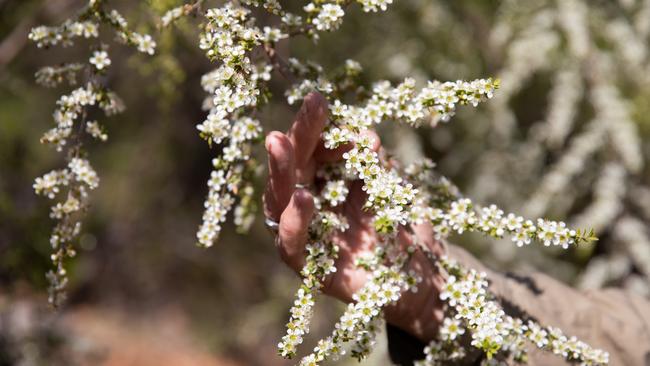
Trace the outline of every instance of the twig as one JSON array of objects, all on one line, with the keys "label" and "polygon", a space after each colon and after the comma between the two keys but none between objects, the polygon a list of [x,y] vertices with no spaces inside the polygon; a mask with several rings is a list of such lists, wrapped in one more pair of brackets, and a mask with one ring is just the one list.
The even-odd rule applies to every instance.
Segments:
[{"label": "twig", "polygon": [[[42,15],[40,15],[24,18],[13,30],[9,35],[0,42],[0,70],[4,69],[18,54],[23,49],[27,42],[29,32],[36,22],[36,18],[40,18],[43,16],[47,18],[56,18],[62,13],[66,12],[73,1],[71,0],[64,1],[66,2],[48,2],[46,6],[41,10]],[[55,7],[52,3],[56,3]]]},{"label": "twig", "polygon": [[289,65],[282,57],[278,55],[276,49],[267,44],[264,45],[264,50],[267,56],[271,62],[274,68],[278,70],[282,76],[286,78],[289,82],[293,83],[297,80],[291,69]]}]

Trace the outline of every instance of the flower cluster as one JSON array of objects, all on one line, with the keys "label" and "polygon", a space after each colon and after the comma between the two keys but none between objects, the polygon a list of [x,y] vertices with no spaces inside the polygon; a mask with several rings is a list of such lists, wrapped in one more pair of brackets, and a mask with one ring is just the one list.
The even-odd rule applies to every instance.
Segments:
[{"label": "flower cluster", "polygon": [[324,244],[320,243],[308,244],[305,250],[307,250],[306,265],[300,272],[303,277],[303,283],[296,294],[296,298],[290,312],[290,319],[287,325],[287,330],[286,334],[278,345],[278,353],[283,357],[290,358],[295,356],[298,347],[303,341],[303,336],[309,332],[309,326],[313,311],[312,309],[315,303],[315,299],[324,277],[336,271],[334,264],[337,248],[335,245],[327,249]]},{"label": "flower cluster", "polygon": [[[366,206],[375,211],[375,229],[380,233],[392,233],[400,226],[408,223],[412,204],[418,192],[410,183],[404,181],[397,171],[384,168],[377,153],[372,150],[373,141],[364,131],[390,117],[405,120],[410,124],[420,125],[424,117],[424,110],[428,109],[437,118],[447,120],[453,113],[455,106],[469,103],[475,104],[484,98],[489,98],[498,84],[490,80],[479,80],[474,82],[438,83],[433,82],[416,94],[414,80],[408,79],[394,88],[387,82],[380,82],[374,86],[372,95],[363,107],[347,105],[338,100],[331,105],[332,126],[324,132],[323,137],[326,148],[334,149],[346,143],[354,143],[354,148],[344,154],[345,166],[348,174],[364,181],[363,189],[368,195]],[[440,98],[442,90],[453,90],[454,98]],[[453,85],[458,87],[449,89],[446,85]]]},{"label": "flower cluster", "polygon": [[87,121],[85,130],[88,134],[94,138],[104,142],[108,140],[108,135],[105,133],[100,125],[97,121]]},{"label": "flower cluster", "polygon": [[125,43],[136,46],[138,51],[152,55],[154,55],[156,44],[150,35],[137,33],[130,30],[127,22],[117,10],[105,11],[103,6],[104,0],[90,1],[84,10],[80,12],[76,20],[67,20],[62,25],[53,27],[43,26],[39,26],[32,29],[27,37],[38,45],[38,47],[50,47],[60,44],[65,47],[73,45],[73,41],[75,37],[92,38],[97,38],[99,35],[99,27],[102,22],[114,28],[119,40]]},{"label": "flower cluster", "polygon": [[[469,104],[476,105],[479,101],[489,98],[498,84],[487,79],[468,83],[431,83],[417,95],[414,90],[415,83],[410,79],[394,88],[385,82],[374,84],[373,93],[363,107],[346,105],[337,99],[331,106],[332,123],[323,135],[326,147],[332,149],[351,142],[354,147],[343,155],[346,176],[362,180],[367,197],[366,207],[374,213],[375,232],[384,236],[391,236],[401,226],[416,222],[423,218],[432,222],[438,235],[444,236],[452,230],[460,232],[476,230],[497,238],[510,233],[519,245],[528,244],[533,239],[538,239],[546,245],[558,245],[566,247],[577,242],[587,242],[594,239],[589,235],[568,229],[564,223],[539,219],[536,224],[513,214],[506,215],[495,206],[484,208],[478,213],[473,210],[471,201],[464,199],[444,201],[441,208],[424,208],[418,205],[421,201],[419,189],[403,179],[399,172],[384,165],[376,152],[372,150],[373,140],[364,131],[390,117],[418,126],[422,124],[424,110],[428,108],[434,125],[439,120],[445,121],[452,116],[457,105]],[[519,346],[524,335],[520,321],[510,318],[508,322],[502,322],[506,315],[496,302],[490,302],[485,306],[475,308],[476,316],[470,320],[471,326],[480,330],[472,333],[472,345],[483,350],[489,355],[497,352],[505,340],[510,340]],[[303,364],[317,364],[331,355],[327,350],[331,347],[340,350],[339,342],[329,343],[340,338],[336,330],[334,335],[322,342],[313,354],[303,359]],[[443,333],[451,340],[463,332],[456,322],[449,320]],[[477,285],[470,290],[482,299],[486,296],[487,282],[478,275]],[[382,261],[376,258],[366,267],[372,271],[381,265]],[[374,315],[361,322],[352,323],[356,327],[370,325]],[[374,304],[376,308],[364,310],[367,314],[380,314],[381,307]],[[344,314],[340,321],[345,324],[352,321]],[[452,298],[452,307],[461,300]],[[394,302],[401,296],[397,292]],[[337,181],[331,181],[331,186],[335,186]]]},{"label": "flower cluster", "polygon": [[77,37],[92,38],[98,37],[98,24],[90,21],[66,21],[63,25],[55,27],[41,26],[36,27],[31,30],[28,36],[30,40],[36,43],[38,47],[48,47],[58,45],[60,42],[64,47],[73,45],[73,38]]},{"label": "flower cluster", "polygon": [[50,218],[57,220],[50,239],[50,243],[54,252],[50,257],[56,269],[50,272],[47,277],[51,282],[49,302],[56,306],[63,300],[62,293],[67,282],[66,273],[63,262],[66,257],[73,257],[76,253],[71,243],[81,231],[81,223],[77,216],[86,206],[87,191],[97,188],[99,181],[97,174],[86,159],[75,157],[70,159],[66,168],[59,170],[54,170],[35,179],[33,186],[36,193],[47,197],[52,200],[61,197],[62,200],[54,204],[51,209]]},{"label": "flower cluster", "polygon": [[48,87],[55,87],[66,81],[71,85],[77,84],[77,73],[84,69],[84,65],[79,63],[72,63],[68,64],[65,64],[61,66],[45,66],[35,73],[36,82],[41,85]]},{"label": "flower cluster", "polygon": [[380,10],[382,11],[386,11],[389,5],[392,4],[393,0],[359,0],[359,3],[363,6],[363,10],[367,12],[376,12]]},{"label": "flower cluster", "polygon": [[477,231],[496,238],[501,238],[506,234],[511,235],[513,241],[519,247],[530,244],[532,240],[538,240],[546,246],[560,246],[565,249],[572,245],[591,242],[596,240],[592,232],[582,232],[578,230],[569,229],[565,223],[540,218],[534,223],[530,220],[526,220],[522,217],[511,213],[505,215],[503,211],[494,205],[481,208],[479,212],[474,211],[472,201],[466,198],[451,202],[449,211],[434,210],[431,220],[435,226],[437,232],[446,233],[452,230],[460,234],[466,231]]},{"label": "flower cluster", "polygon": [[390,266],[377,264],[363,288],[353,295],[354,302],[350,303],[344,313],[336,324],[333,333],[326,338],[319,341],[313,352],[302,359],[299,364],[303,366],[316,366],[325,360],[333,357],[335,359],[345,354],[345,344],[354,341],[354,356],[360,359],[369,353],[373,345],[374,335],[378,329],[376,322],[379,318],[383,307],[394,303],[399,299],[402,292],[411,288],[415,279],[404,273],[403,266],[407,260],[407,256],[403,256]]},{"label": "flower cluster", "polygon": [[361,129],[365,129],[386,119],[390,118],[405,122],[417,127],[428,121],[432,126],[441,121],[449,121],[458,105],[475,105],[492,97],[494,92],[499,86],[499,81],[490,79],[480,79],[469,82],[464,81],[448,82],[443,83],[436,81],[428,82],[427,86],[416,92],[416,83],[414,79],[408,78],[394,88],[388,81],[377,82],[373,88],[373,93],[364,107],[356,107],[343,104],[337,100],[332,107],[332,115],[345,121],[348,131],[336,131],[340,141],[327,141],[333,146],[338,146],[348,136]]},{"label": "flower cluster", "polygon": [[[648,50],[644,40],[648,38],[648,6],[636,6],[626,2],[619,2],[622,12],[610,12],[605,8],[584,0],[551,1],[542,0],[534,4],[504,3],[482,14],[495,20],[482,39],[458,31],[464,20],[455,17],[442,4],[430,3],[426,9],[434,9],[438,22],[430,27],[440,39],[455,39],[454,53],[445,47],[436,47],[434,42],[416,56],[428,58],[439,56],[446,58],[444,62],[413,66],[411,72],[448,75],[453,72],[447,65],[460,60],[453,55],[472,48],[474,57],[503,60],[492,71],[504,81],[503,87],[487,109],[478,112],[476,118],[489,121],[490,126],[474,134],[463,133],[465,125],[454,131],[454,148],[446,151],[447,162],[463,157],[477,141],[485,141],[480,157],[472,167],[471,183],[466,193],[479,201],[491,201],[497,196],[502,204],[529,217],[548,215],[563,217],[574,226],[589,225],[596,233],[615,232],[627,216],[647,221],[650,216],[636,210],[639,186],[636,176],[643,182],[649,154],[642,149],[643,115],[635,112],[644,105],[635,95],[647,93]],[[580,250],[581,258],[590,258],[585,276],[590,278],[589,287],[615,283],[641,295],[650,294],[650,277],[631,270],[624,270],[635,256],[625,246],[608,236],[595,252],[588,247]],[[524,124],[525,117],[516,110],[520,98],[533,90],[549,102],[537,107],[546,117]],[[599,187],[612,163],[625,169],[623,183],[608,196],[600,196]],[[505,264],[514,260],[515,250],[500,248],[484,252],[492,261]],[[430,13],[423,11],[414,24],[429,26]],[[463,63],[464,73],[475,74],[486,69]],[[386,54],[399,38],[394,39],[376,54]],[[561,259],[546,255],[544,261],[550,266]],[[593,197],[595,204],[586,204],[585,197]],[[488,142],[497,136],[498,144]],[[489,47],[481,47],[486,39]]]},{"label": "flower cluster", "polygon": [[83,115],[85,107],[91,106],[95,105],[98,100],[102,100],[102,96],[94,85],[90,83],[84,87],[80,87],[72,91],[70,94],[61,96],[57,102],[58,107],[53,114],[54,120],[56,125],[42,136],[41,142],[52,144],[56,146],[57,151],[61,151],[67,144],[73,132],[74,122]]},{"label": "flower cluster", "polygon": [[91,189],[97,188],[99,181],[97,174],[94,170],[90,165],[88,161],[82,158],[74,157],[69,162],[68,166],[76,181],[83,183]]},{"label": "flower cluster", "polygon": [[[344,11],[339,4],[325,3],[321,8],[317,15],[312,22],[318,30],[334,30],[338,28],[342,22],[342,19],[344,15]],[[311,6],[308,5],[307,10],[308,12],[315,8],[311,2],[310,4]]]},{"label": "flower cluster", "polygon": [[[270,79],[271,66],[265,64],[255,65],[246,54],[255,46],[261,44],[264,38],[259,28],[249,26],[250,9],[228,3],[224,7],[209,9],[206,13],[207,23],[200,39],[200,48],[204,50],[209,58],[220,61],[221,65],[201,78],[203,87],[210,95],[205,104],[209,112],[206,120],[197,125],[200,135],[210,143],[223,146],[221,155],[213,160],[214,169],[208,182],[209,192],[206,200],[203,221],[197,233],[198,244],[205,247],[213,246],[221,230],[221,226],[238,197],[241,205],[236,210],[237,221],[250,225],[254,212],[253,199],[245,199],[253,195],[253,186],[249,184],[243,192],[239,186],[244,180],[244,176],[254,175],[255,167],[250,155],[252,143],[259,140],[261,129],[259,122],[245,115],[246,110],[257,106],[263,83]],[[243,219],[244,212],[247,219]]]},{"label": "flower cluster", "polygon": [[508,335],[517,329],[510,329],[508,322],[504,321],[505,313],[496,302],[487,300],[487,282],[485,273],[479,273],[471,269],[464,277],[460,278],[450,274],[440,294],[440,298],[456,311],[456,318],[464,321],[469,329],[473,330],[471,345],[481,349],[491,358],[501,347]]},{"label": "flower cluster", "polygon": [[[513,356],[515,360],[524,361],[526,353],[524,340],[528,340],[540,349],[547,350],[564,358],[569,362],[574,361],[579,362],[584,365],[604,365],[608,363],[609,356],[607,352],[593,348],[574,337],[567,337],[559,329],[551,327],[543,327],[531,320],[525,322],[507,315],[487,290],[488,284],[485,273],[480,273],[472,269],[466,270],[457,263],[446,258],[442,258],[439,263],[450,274],[439,298],[444,301],[452,312],[455,320],[462,320],[464,328],[471,332],[471,345],[485,352],[488,358]],[[441,328],[441,334],[442,342],[448,342],[454,339],[449,336],[449,324],[454,324],[454,329],[458,329],[458,323],[445,319]],[[456,335],[465,331],[455,331]],[[434,341],[433,347],[440,342]]]},{"label": "flower cluster", "polygon": [[[457,340],[443,341],[432,340],[424,349],[424,354],[425,358],[414,362],[414,366],[435,366],[449,364],[454,364],[458,363],[466,357],[466,352]],[[453,318],[445,318],[443,322],[453,322]]]},{"label": "flower cluster", "polygon": [[296,298],[290,312],[291,316],[287,326],[287,332],[278,346],[279,354],[283,357],[290,358],[295,356],[298,347],[303,341],[303,336],[309,332],[309,325],[313,312],[312,308],[315,303],[315,298],[318,294],[326,277],[336,272],[335,261],[338,256],[338,246],[333,243],[331,239],[333,234],[347,230],[347,223],[343,217],[328,211],[321,211],[314,218],[311,224],[310,237],[310,243],[306,247],[307,255],[305,259],[306,263],[300,273],[303,278],[302,285],[296,294]]},{"label": "flower cluster", "polygon": [[54,170],[49,172],[45,174],[41,177],[37,177],[33,186],[34,189],[37,194],[46,196],[51,199],[55,198],[55,197],[60,191],[60,186],[67,186],[70,180],[70,175],[67,169],[61,170]]},{"label": "flower cluster", "polygon": [[[320,173],[328,176],[316,204],[319,212],[310,231],[318,233],[318,226],[324,226],[323,215],[334,215],[328,210],[344,203],[348,192],[346,180],[361,179],[367,196],[366,208],[374,213],[374,227],[380,238],[375,255],[357,263],[371,274],[366,286],[356,294],[330,337],[320,341],[312,353],[301,360],[301,365],[316,365],[329,358],[343,355],[345,344],[352,343],[352,356],[361,359],[370,352],[383,306],[397,301],[405,290],[412,288],[417,279],[403,271],[404,254],[390,244],[400,226],[423,221],[433,221],[440,236],[450,232],[480,231],[497,238],[510,233],[521,246],[536,238],[547,244],[567,246],[582,239],[584,235],[568,229],[563,223],[540,220],[535,224],[513,214],[507,215],[493,206],[474,212],[470,202],[450,195],[435,196],[444,200],[433,206],[427,206],[431,201],[427,194],[405,179],[398,170],[387,167],[373,149],[374,141],[364,132],[389,118],[415,127],[449,121],[458,106],[477,104],[492,97],[500,82],[490,79],[449,82],[431,81],[417,91],[415,79],[407,79],[395,86],[385,81],[375,83],[362,106],[345,104],[339,96],[352,85],[360,70],[359,64],[347,62],[342,76],[326,77],[321,66],[292,59],[287,62],[279,58],[273,44],[291,34],[305,34],[315,38],[317,31],[335,30],[341,23],[346,3],[325,2],[308,4],[304,9],[307,14],[307,28],[303,28],[302,18],[285,12],[277,6],[271,6],[273,14],[281,16],[282,28],[257,27],[249,9],[229,2],[222,7],[206,11],[207,24],[201,35],[200,46],[210,58],[221,63],[215,70],[205,75],[202,81],[204,88],[211,96],[204,105],[210,110],[207,119],[197,126],[202,137],[209,142],[223,146],[220,156],[215,159],[203,221],[198,234],[200,245],[209,246],[216,240],[227,213],[231,210],[243,179],[243,163],[250,154],[251,140],[236,133],[231,126],[260,107],[272,68],[289,78],[294,84],[287,94],[288,104],[292,104],[316,89],[332,99],[330,110],[331,122],[322,136],[327,148],[334,149],[344,144],[352,144],[353,148],[344,154],[344,162],[336,174]],[[279,353],[285,357],[293,357],[308,331],[315,298],[325,277],[335,271],[336,246],[319,236],[312,234],[302,275],[303,283],[296,295],[286,333],[279,345]],[[488,324],[504,317],[503,311],[495,304],[486,310],[476,325],[485,329],[476,336],[475,345],[496,352],[498,344],[491,341],[512,338],[512,334],[497,327],[496,339]],[[444,344],[455,344],[465,331],[460,317],[443,321]],[[390,1],[362,1],[365,11],[384,9]],[[253,51],[256,47],[263,48],[267,60],[255,60]],[[166,16],[166,24],[183,14],[186,10],[174,10]],[[450,350],[449,357],[457,357],[463,352]],[[244,2],[252,6],[259,6],[260,2]]]},{"label": "flower cluster", "polygon": [[[105,142],[108,137],[101,125],[96,121],[85,120],[92,107],[98,107],[107,115],[118,113],[123,109],[120,99],[99,81],[98,74],[104,72],[111,64],[106,45],[98,41],[93,47],[93,53],[86,63],[70,63],[59,66],[43,68],[36,73],[36,81],[48,87],[56,86],[67,80],[70,85],[77,85],[77,74],[84,72],[88,77],[83,86],[79,86],[71,92],[60,97],[53,115],[55,126],[44,133],[41,139],[42,143],[54,145],[57,151],[65,152],[67,167],[63,169],[53,170],[36,179],[33,187],[37,194],[45,195],[50,199],[61,199],[52,205],[50,217],[57,221],[50,238],[50,242],[54,252],[50,257],[56,269],[47,274],[50,284],[50,293],[49,302],[56,307],[61,304],[65,296],[64,292],[67,281],[64,259],[75,255],[73,244],[81,229],[81,213],[87,206],[88,191],[97,188],[99,184],[99,177],[85,156],[83,149],[83,131],[91,137]],[[48,47],[56,45],[71,46],[75,37],[99,38],[100,25],[105,25],[113,29],[118,35],[118,39],[134,46],[141,52],[152,54],[156,45],[151,36],[138,34],[128,29],[126,21],[116,10],[106,11],[102,0],[92,0],[74,19],[65,21],[62,25],[54,27],[38,26],[30,32],[29,39],[35,42],[38,47]]]},{"label": "flower cluster", "polygon": [[249,183],[243,190],[242,185],[247,183],[245,179],[254,174],[255,161],[250,158],[250,145],[244,140],[231,140],[230,146],[226,147],[223,156],[212,159],[214,169],[208,182],[209,194],[204,204],[205,208],[203,216],[203,222],[197,233],[197,238],[200,245],[208,247],[214,243],[221,230],[221,226],[226,220],[227,215],[233,208],[236,202],[235,198],[239,197],[240,203],[236,210],[236,220],[239,227],[243,229],[251,225],[251,217],[256,212],[252,200],[254,189]]}]

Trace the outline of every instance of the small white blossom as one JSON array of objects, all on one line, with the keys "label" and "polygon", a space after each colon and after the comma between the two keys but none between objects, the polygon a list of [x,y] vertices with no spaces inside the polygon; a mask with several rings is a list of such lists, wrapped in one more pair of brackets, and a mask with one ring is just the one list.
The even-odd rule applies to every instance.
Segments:
[{"label": "small white blossom", "polygon": [[314,24],[318,30],[323,30],[328,31],[337,29],[341,24],[344,13],[343,9],[338,4],[325,3],[322,7],[313,21]]},{"label": "small white blossom", "polygon": [[265,41],[271,43],[281,41],[279,40],[284,39],[288,38],[288,35],[284,33],[279,29],[266,26],[263,30],[264,30],[264,34],[263,37]]},{"label": "small white blossom", "polygon": [[153,55],[155,52],[156,43],[150,35],[146,34],[142,35],[137,33],[133,33],[132,37],[137,47],[138,51],[151,55]]},{"label": "small white blossom", "polygon": [[445,318],[440,329],[440,334],[443,340],[454,340],[461,335],[465,333],[465,329],[461,326],[461,322],[457,319]]},{"label": "small white blossom", "polygon": [[184,15],[184,6],[178,6],[180,7],[173,8],[167,11],[161,18],[161,23],[163,27],[167,27],[175,21],[180,18]]},{"label": "small white blossom", "polygon": [[106,141],[108,139],[108,135],[104,132],[103,131],[101,127],[97,121],[88,121],[86,124],[86,132],[92,136],[94,138],[98,139],[102,141]]},{"label": "small white blossom", "polygon": [[65,170],[55,170],[45,174],[41,177],[36,178],[33,187],[36,193],[46,196],[52,200],[60,190],[59,186],[67,186],[69,183],[71,177],[70,176],[69,171],[64,169]]},{"label": "small white blossom", "polygon": [[363,10],[367,12],[376,12],[380,10],[382,11],[386,11],[388,6],[393,3],[393,0],[356,0],[363,5]]},{"label": "small white blossom", "polygon": [[335,181],[330,181],[326,183],[322,196],[331,206],[335,207],[342,203],[346,200],[349,191],[346,186],[345,181],[341,180]]},{"label": "small white blossom", "polygon": [[95,51],[89,61],[90,63],[94,65],[97,70],[102,70],[107,67],[111,64],[111,60],[109,59],[108,54],[106,51]]},{"label": "small white blossom", "polygon": [[68,167],[77,181],[85,184],[91,189],[97,188],[99,181],[97,174],[90,164],[86,159],[78,158],[74,158],[69,162]]}]

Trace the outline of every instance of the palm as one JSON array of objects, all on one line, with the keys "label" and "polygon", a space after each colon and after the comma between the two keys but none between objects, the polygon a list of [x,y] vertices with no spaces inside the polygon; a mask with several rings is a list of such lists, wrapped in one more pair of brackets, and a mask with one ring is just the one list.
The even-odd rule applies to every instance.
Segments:
[{"label": "palm", "polygon": [[[272,132],[267,136],[266,147],[269,154],[269,178],[265,194],[265,215],[271,219],[279,221],[279,230],[276,243],[283,260],[298,273],[305,262],[305,247],[308,235],[308,227],[314,213],[313,197],[307,190],[295,188],[297,182],[310,185],[314,183],[315,172],[321,164],[340,161],[345,148],[330,151],[323,147],[320,134],[326,124],[328,107],[323,97],[316,94],[310,94],[305,101],[293,125],[287,134]],[[354,263],[357,258],[373,253],[377,238],[372,223],[372,214],[363,209],[366,198],[361,181],[354,181],[349,188],[350,192],[344,204],[336,209],[348,219],[349,229],[334,236],[334,243],[339,246],[339,256],[336,264],[337,272],[327,278],[324,285],[324,292],[347,302],[353,301],[352,297],[367,281],[368,273]],[[409,263],[409,269],[414,271],[423,279],[417,293],[406,292],[398,303],[386,310],[387,320],[397,326],[424,340],[431,339],[442,316],[441,305],[436,289],[442,287],[441,278],[421,252],[416,252]],[[434,241],[430,227],[423,226],[412,228],[419,241],[425,243],[439,255],[442,251],[441,245]],[[401,244],[407,244],[412,238],[403,229],[397,237]],[[380,147],[377,138],[374,147],[377,151]]]}]

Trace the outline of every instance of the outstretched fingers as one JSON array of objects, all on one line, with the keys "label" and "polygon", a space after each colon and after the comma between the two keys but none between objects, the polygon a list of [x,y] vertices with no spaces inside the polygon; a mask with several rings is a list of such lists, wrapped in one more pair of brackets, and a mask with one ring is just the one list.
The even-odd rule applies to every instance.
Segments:
[{"label": "outstretched fingers", "polygon": [[304,251],[308,236],[309,225],[314,212],[313,196],[306,190],[295,188],[297,182],[311,184],[316,166],[313,156],[320,139],[320,135],[326,123],[328,110],[327,102],[323,96],[317,93],[311,93],[306,97],[300,110],[294,122],[286,135],[279,132],[272,132],[267,136],[265,144],[268,153],[269,165],[269,176],[264,197],[265,214],[269,219],[279,221],[278,235],[276,239],[276,244],[283,259],[288,265],[298,272],[304,264]]}]

